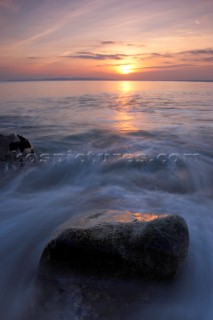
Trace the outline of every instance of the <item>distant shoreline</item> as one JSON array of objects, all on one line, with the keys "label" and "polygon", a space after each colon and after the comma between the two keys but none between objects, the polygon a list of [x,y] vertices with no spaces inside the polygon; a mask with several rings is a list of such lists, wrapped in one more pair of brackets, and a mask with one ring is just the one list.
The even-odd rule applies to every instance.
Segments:
[{"label": "distant shoreline", "polygon": [[1,82],[25,82],[46,82],[50,81],[54,82],[59,81],[111,81],[118,82],[122,81],[139,82],[205,82],[210,83],[208,82],[213,82],[213,80],[189,80],[191,79],[185,80],[143,80],[125,79],[109,79],[91,78],[49,78],[45,79],[12,79],[4,80],[0,81]]}]

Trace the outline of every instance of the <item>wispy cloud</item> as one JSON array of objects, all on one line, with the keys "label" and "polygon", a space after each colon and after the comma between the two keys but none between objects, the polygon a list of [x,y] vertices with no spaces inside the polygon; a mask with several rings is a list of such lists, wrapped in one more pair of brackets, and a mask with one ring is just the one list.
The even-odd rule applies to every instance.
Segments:
[{"label": "wispy cloud", "polygon": [[[29,21],[29,18],[25,18],[29,24],[27,29],[21,28],[23,35],[20,36],[21,40],[15,43],[14,48],[26,46],[32,46],[38,43],[43,43],[45,37],[46,39],[46,43],[55,43],[60,40],[57,33],[63,30],[67,37],[67,29],[71,25],[71,21],[73,21],[73,25],[85,17],[85,16],[89,15],[92,10],[92,7],[76,5],[74,1],[70,1],[66,8],[62,6],[57,5],[55,10],[50,1],[46,0],[43,5],[38,1],[38,6],[35,10],[35,13],[32,17],[32,21]],[[36,15],[40,15],[39,20],[35,19]],[[24,30],[29,30],[29,34],[27,31],[25,36]],[[1,1],[16,1],[14,0],[0,0]],[[46,10],[48,14],[44,14]],[[54,23],[50,22],[54,19]],[[42,9],[44,5],[45,10]],[[38,21],[42,22],[40,25]]]},{"label": "wispy cloud", "polygon": [[31,56],[27,57],[27,59],[32,60],[36,60],[41,59],[41,57],[35,56]]},{"label": "wispy cloud", "polygon": [[143,60],[152,60],[162,58],[170,58],[174,56],[176,54],[170,53],[162,53],[150,52],[152,53],[147,53],[137,54],[137,57],[139,57]]},{"label": "wispy cloud", "polygon": [[[131,64],[134,70],[151,69],[169,69],[182,68],[194,66],[204,64],[211,64],[213,60],[212,53],[213,55],[213,49],[209,48],[204,48],[202,49],[197,49],[178,52],[164,52],[157,53],[159,52],[134,53],[132,54],[108,52],[107,53],[88,51],[67,52],[59,57],[71,59],[93,60],[100,61],[110,61],[108,63],[95,65],[100,68],[110,68],[119,67],[123,65]],[[109,63],[112,61],[119,61],[122,63]],[[140,67],[140,63],[144,65],[144,67]]]},{"label": "wispy cloud", "polygon": [[124,63],[104,63],[100,64],[97,64],[96,67],[101,67],[99,68],[108,67],[118,67],[125,66],[128,64]]},{"label": "wispy cloud", "polygon": [[203,58],[203,61],[208,62],[213,62],[213,57],[209,57],[207,58]]},{"label": "wispy cloud", "polygon": [[143,69],[175,69],[180,68],[191,67],[195,65],[193,64],[173,64],[169,65],[161,65],[153,66],[139,68],[142,70]]},{"label": "wispy cloud", "polygon": [[118,43],[119,42],[111,41],[101,41],[101,44],[104,45],[110,45]]},{"label": "wispy cloud", "polygon": [[206,49],[190,50],[180,52],[177,54],[184,54],[197,55],[195,56],[200,55],[208,55],[213,54],[213,50],[212,48],[208,48]]},{"label": "wispy cloud", "polygon": [[55,27],[52,27],[48,29],[36,34],[21,41],[17,42],[15,46],[13,47],[15,48],[20,47],[25,45],[30,44],[33,42],[42,38],[49,35],[58,29],[58,26],[53,26]]},{"label": "wispy cloud", "polygon": [[114,41],[108,40],[110,41],[106,40],[108,41],[100,41],[100,44],[104,46],[109,45],[109,46],[113,45],[117,45],[127,47],[133,47],[137,48],[141,47],[145,47],[145,45],[144,44],[132,43],[121,41]]},{"label": "wispy cloud", "polygon": [[210,62],[212,61],[212,57],[208,57],[208,56],[213,55],[213,49],[209,48],[205,48],[201,49],[196,49],[178,52],[174,52],[158,53],[154,52],[148,53],[144,53],[136,55],[139,59],[141,61],[145,61],[149,60],[151,61],[160,60],[165,62],[166,64],[166,60],[164,59],[170,59],[172,61],[167,62],[167,63],[171,63],[174,60],[195,62],[197,61]]},{"label": "wispy cloud", "polygon": [[84,51],[82,53],[82,51],[80,52],[75,53],[77,54],[69,55],[62,55],[61,57],[67,58],[78,59],[95,60],[121,60],[130,56],[126,54],[106,54],[96,53]]},{"label": "wispy cloud", "polygon": [[130,47],[134,47],[138,48],[143,47],[147,47],[143,44],[131,43],[126,43],[126,46]]}]

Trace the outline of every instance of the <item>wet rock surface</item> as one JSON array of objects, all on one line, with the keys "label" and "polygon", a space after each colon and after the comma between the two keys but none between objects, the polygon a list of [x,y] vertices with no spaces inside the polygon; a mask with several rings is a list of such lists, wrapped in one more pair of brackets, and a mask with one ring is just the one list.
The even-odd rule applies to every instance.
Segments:
[{"label": "wet rock surface", "polygon": [[73,273],[80,275],[104,275],[128,277],[131,276],[142,276],[143,278],[165,280],[175,278],[179,271],[187,255],[189,244],[189,238],[188,229],[185,221],[182,217],[175,215],[161,215],[111,211],[102,211],[81,219],[74,223],[65,225],[61,231],[56,236],[46,247],[43,252],[40,262],[40,272],[44,272],[53,268],[53,269]]}]

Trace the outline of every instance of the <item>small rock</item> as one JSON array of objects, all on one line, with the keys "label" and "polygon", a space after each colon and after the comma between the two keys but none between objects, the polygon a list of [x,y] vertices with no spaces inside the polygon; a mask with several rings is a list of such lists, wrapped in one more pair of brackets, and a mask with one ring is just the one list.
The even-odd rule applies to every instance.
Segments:
[{"label": "small rock", "polygon": [[27,139],[20,135],[12,134],[8,135],[2,134],[0,134],[0,160],[1,164],[7,162],[13,163],[20,160],[20,156],[18,160],[16,157],[19,153],[21,157],[25,156],[30,153],[34,153],[32,144]]}]

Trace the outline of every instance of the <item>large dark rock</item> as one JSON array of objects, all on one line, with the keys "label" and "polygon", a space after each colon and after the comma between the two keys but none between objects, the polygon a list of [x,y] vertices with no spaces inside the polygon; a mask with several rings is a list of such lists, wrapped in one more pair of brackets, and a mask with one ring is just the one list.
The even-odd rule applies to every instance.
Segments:
[{"label": "large dark rock", "polygon": [[160,279],[170,279],[175,277],[180,269],[188,252],[189,240],[188,228],[185,221],[182,217],[175,215],[164,215],[144,214],[128,212],[121,213],[116,211],[107,211],[98,213],[80,220],[76,223],[65,227],[53,240],[49,242],[42,255],[40,262],[40,270],[47,270],[49,267],[76,273],[122,275],[138,275],[149,278]]}]

